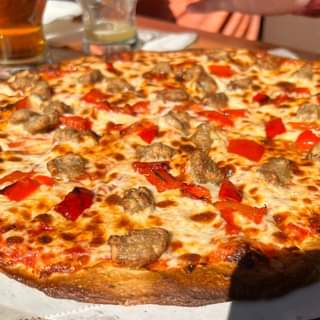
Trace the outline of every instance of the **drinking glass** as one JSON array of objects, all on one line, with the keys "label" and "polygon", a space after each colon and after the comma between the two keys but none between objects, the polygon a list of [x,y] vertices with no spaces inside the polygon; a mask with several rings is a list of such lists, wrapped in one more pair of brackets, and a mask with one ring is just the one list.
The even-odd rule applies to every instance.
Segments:
[{"label": "drinking glass", "polygon": [[83,10],[84,34],[83,44],[85,53],[90,54],[94,53],[104,54],[108,54],[116,51],[133,49],[137,42],[136,13],[137,0],[79,0]]},{"label": "drinking glass", "polygon": [[44,62],[46,55],[46,43],[43,32],[42,23],[42,19],[46,3],[46,0],[0,0],[0,65],[19,65],[39,63]]}]

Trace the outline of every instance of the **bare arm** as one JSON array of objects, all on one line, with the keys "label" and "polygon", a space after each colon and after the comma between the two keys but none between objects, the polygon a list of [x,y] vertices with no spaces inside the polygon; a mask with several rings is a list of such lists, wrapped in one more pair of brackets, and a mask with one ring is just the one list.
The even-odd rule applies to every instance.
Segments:
[{"label": "bare arm", "polygon": [[320,14],[320,0],[266,0],[268,1],[263,0],[201,0],[193,4],[188,7],[188,11],[199,12],[208,12],[216,10],[237,11],[253,14],[269,15],[286,14],[294,14],[301,13],[312,14],[313,10],[317,10]]}]

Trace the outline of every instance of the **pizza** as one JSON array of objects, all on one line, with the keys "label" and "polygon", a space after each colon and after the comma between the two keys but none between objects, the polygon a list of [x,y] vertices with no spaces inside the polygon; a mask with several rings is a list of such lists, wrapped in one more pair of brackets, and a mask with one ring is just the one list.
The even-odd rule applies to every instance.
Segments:
[{"label": "pizza", "polygon": [[279,58],[260,51],[217,49],[166,53],[139,52],[118,54],[109,58],[85,57],[29,71],[23,71],[0,83],[0,144],[1,150],[0,173],[0,267],[2,272],[53,297],[73,299],[90,303],[141,304],[147,303],[196,306],[234,299],[254,299],[274,297],[318,280],[320,240],[320,81],[320,63]]}]

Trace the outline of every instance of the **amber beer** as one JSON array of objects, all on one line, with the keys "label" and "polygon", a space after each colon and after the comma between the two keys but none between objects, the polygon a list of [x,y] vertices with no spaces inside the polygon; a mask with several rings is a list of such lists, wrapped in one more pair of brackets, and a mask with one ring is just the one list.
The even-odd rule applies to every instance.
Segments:
[{"label": "amber beer", "polygon": [[45,8],[46,0],[0,0],[0,64],[10,64],[35,63],[43,61],[45,54],[45,41],[42,28],[42,18]]}]

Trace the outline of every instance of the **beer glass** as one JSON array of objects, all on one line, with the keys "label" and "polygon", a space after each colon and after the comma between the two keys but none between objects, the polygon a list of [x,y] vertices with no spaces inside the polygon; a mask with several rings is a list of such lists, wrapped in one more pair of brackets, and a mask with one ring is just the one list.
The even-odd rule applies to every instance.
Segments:
[{"label": "beer glass", "polygon": [[44,62],[45,58],[46,45],[42,27],[42,19],[45,7],[46,0],[0,0],[0,64],[7,65],[20,65]]},{"label": "beer glass", "polygon": [[107,54],[115,51],[132,49],[137,41],[137,33],[135,20],[137,0],[79,0],[83,10],[84,28],[84,49],[85,53],[92,53]]}]

